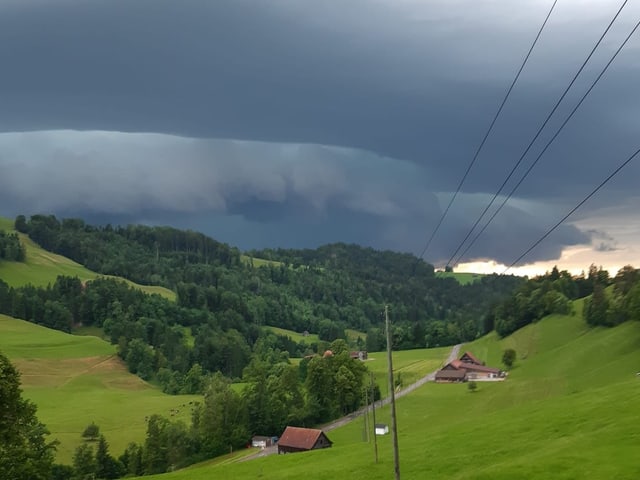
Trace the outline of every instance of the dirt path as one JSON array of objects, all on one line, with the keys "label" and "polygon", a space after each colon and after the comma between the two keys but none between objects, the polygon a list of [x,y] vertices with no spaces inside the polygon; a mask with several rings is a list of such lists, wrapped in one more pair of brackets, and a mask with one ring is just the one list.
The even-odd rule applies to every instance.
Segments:
[{"label": "dirt path", "polygon": [[[348,415],[323,426],[321,428],[324,432],[328,432],[342,426],[347,424],[361,416],[366,412],[370,411],[372,407],[368,406],[360,409]],[[396,399],[402,397],[415,390],[421,386],[435,379],[435,375],[437,371],[433,371],[412,384],[396,392],[395,395]],[[242,462],[259,458],[277,453],[277,446],[273,446],[264,449],[256,453],[238,460]],[[456,344],[452,349],[445,363],[449,363],[458,357],[462,344]],[[375,407],[380,408],[387,405],[392,401],[390,396],[375,402]]]}]

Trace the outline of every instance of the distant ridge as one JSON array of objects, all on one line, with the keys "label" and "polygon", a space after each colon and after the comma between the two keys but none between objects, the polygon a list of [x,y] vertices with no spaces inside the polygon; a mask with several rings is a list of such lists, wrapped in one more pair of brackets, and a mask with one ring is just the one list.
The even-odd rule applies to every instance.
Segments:
[{"label": "distant ridge", "polygon": [[[0,261],[0,279],[4,281],[11,286],[17,287],[29,284],[45,288],[49,284],[53,284],[58,276],[76,276],[84,281],[104,277],[120,279],[128,284],[149,294],[158,294],[171,300],[176,300],[176,293],[164,287],[142,285],[121,277],[100,274],[92,271],[77,263],[61,255],[44,250],[24,234],[18,233],[21,241],[26,248],[26,262],[12,262]],[[14,225],[12,220],[0,217],[0,229],[9,232],[14,232]]]}]

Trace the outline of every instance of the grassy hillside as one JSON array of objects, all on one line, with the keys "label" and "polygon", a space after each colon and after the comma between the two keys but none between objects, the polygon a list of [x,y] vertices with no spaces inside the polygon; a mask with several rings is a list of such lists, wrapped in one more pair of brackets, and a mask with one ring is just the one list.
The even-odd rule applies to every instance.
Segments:
[{"label": "grassy hillside", "polygon": [[366,333],[353,329],[346,329],[345,331],[347,338],[349,342],[355,342],[359,339],[364,342],[366,341]]},{"label": "grassy hillside", "polygon": [[[277,327],[265,326],[264,329],[272,332],[278,335],[287,336],[297,343],[304,342],[308,344],[317,343],[320,341],[317,334],[310,334],[305,336],[301,333],[295,332],[295,331]],[[346,329],[345,333],[349,342],[356,342],[359,337],[362,341],[366,341],[366,333],[364,333],[354,329]]]},{"label": "grassy hillside", "polygon": [[[398,401],[398,414],[401,472],[403,478],[494,479],[576,479],[634,479],[640,477],[640,464],[637,460],[637,448],[640,442],[637,424],[637,410],[640,399],[640,382],[635,374],[640,368],[640,322],[628,322],[612,329],[587,329],[581,318],[578,307],[575,316],[552,316],[522,329],[503,341],[490,335],[466,347],[491,364],[498,365],[503,348],[514,347],[518,353],[518,359],[506,382],[480,383],[477,393],[470,393],[465,385],[429,384]],[[269,457],[248,462],[201,467],[156,477],[167,480],[219,478],[294,478],[323,479],[335,476],[374,479],[391,478],[393,470],[391,436],[379,437],[380,463],[373,463],[373,445],[362,441],[363,420],[359,420],[328,434],[334,445],[331,449],[301,454]],[[379,412],[379,421],[388,422],[388,408]]]},{"label": "grassy hillside", "polygon": [[[451,351],[451,347],[440,347],[442,348],[407,350],[393,352],[393,363],[395,380],[402,380],[402,386],[408,386],[424,376],[436,370],[441,367]],[[388,378],[387,357],[386,352],[377,352],[373,353],[369,353],[366,364],[369,370],[374,373],[376,381],[379,384],[382,396],[386,397],[389,391],[388,386]]]},{"label": "grassy hillside", "polygon": [[[115,354],[115,347],[96,337],[71,335],[0,315],[0,351],[6,354],[21,372],[25,396],[35,402],[38,407],[38,416],[61,443],[58,450],[58,461],[70,463],[74,449],[81,443],[81,433],[91,421],[99,425],[102,433],[107,437],[112,453],[119,456],[130,441],[143,441],[146,430],[145,416],[157,413],[173,419],[180,418],[186,421],[190,418],[189,402],[199,400],[198,396],[173,396],[165,395],[136,376],[129,373]],[[172,409],[180,410],[178,414],[171,417]]]},{"label": "grassy hillside", "polygon": [[277,335],[286,336],[290,337],[292,341],[297,343],[304,342],[310,344],[319,342],[318,334],[310,334],[305,336],[301,333],[295,332],[295,331],[277,327],[269,326],[265,326],[264,329],[272,332]]},{"label": "grassy hillside", "polygon": [[[90,280],[102,276],[65,257],[44,250],[23,234],[19,234],[20,238],[26,249],[26,262],[12,262],[0,261],[0,278],[11,286],[22,286],[28,284],[44,287],[55,282],[58,275],[76,276],[82,280]],[[164,287],[140,285],[128,280],[122,279],[129,284],[150,294],[156,293],[175,301],[176,293]],[[13,221],[0,217],[0,230],[13,231]]]},{"label": "grassy hillside", "polygon": [[241,257],[241,261],[246,264],[249,265],[253,264],[254,267],[270,266],[278,267],[283,265],[282,262],[258,258],[242,254]]},{"label": "grassy hillside", "polygon": [[461,285],[466,285],[474,282],[480,280],[483,274],[472,273],[468,272],[449,272],[439,271],[435,273],[436,277],[441,278],[453,278],[457,280]]}]

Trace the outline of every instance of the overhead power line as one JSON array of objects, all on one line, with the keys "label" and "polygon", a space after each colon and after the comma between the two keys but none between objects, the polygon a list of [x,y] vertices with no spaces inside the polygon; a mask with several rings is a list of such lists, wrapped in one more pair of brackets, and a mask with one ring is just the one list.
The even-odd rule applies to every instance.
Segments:
[{"label": "overhead power line", "polygon": [[585,203],[592,197],[613,178],[625,167],[635,159],[640,153],[640,147],[628,158],[621,164],[591,192],[585,197],[559,221],[535,242],[522,254],[501,273],[504,274],[513,267],[543,241]]},{"label": "overhead power line", "polygon": [[461,179],[453,195],[431,234],[423,250],[418,258],[423,258],[430,246],[433,240],[461,189],[487,140],[511,93],[520,76],[550,17],[558,1],[554,1],[546,17],[525,57],[493,118],[493,119],[481,142],[477,148],[473,157]]},{"label": "overhead power line", "polygon": [[482,234],[510,199],[533,169],[549,147],[556,139],[564,127],[570,120],[599,81],[620,52],[626,45],[635,32],[640,26],[640,21],[639,21],[616,51],[612,57],[586,92],[558,129],[520,179],[512,189],[482,228],[475,236],[465,249],[453,263],[458,264],[464,256],[475,243]]},{"label": "overhead power line", "polygon": [[449,265],[469,238],[477,226],[484,217],[526,156],[568,93],[607,34],[623,9],[629,0],[624,0],[622,4],[588,55],[556,103],[551,111],[537,131],[535,135],[526,148],[489,203],[469,230],[452,255],[447,263]]}]

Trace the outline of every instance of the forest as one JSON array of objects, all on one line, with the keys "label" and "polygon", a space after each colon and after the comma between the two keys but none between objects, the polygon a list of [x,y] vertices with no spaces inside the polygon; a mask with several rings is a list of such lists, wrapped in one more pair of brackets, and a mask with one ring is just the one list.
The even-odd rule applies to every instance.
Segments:
[{"label": "forest", "polygon": [[[389,304],[394,322],[394,348],[403,349],[452,344],[473,339],[484,333],[484,316],[491,306],[506,298],[524,280],[515,276],[488,275],[469,285],[460,285],[454,278],[436,278],[432,265],[412,255],[342,244],[327,245],[314,250],[268,250],[242,255],[240,251],[198,233],[166,227],[128,226],[89,226],[79,219],[58,219],[54,216],[35,215],[27,219],[23,215],[16,218],[15,227],[46,249],[63,255],[99,273],[120,276],[142,284],[164,286],[177,292],[179,307],[213,313],[219,323],[243,331],[251,325],[260,326],[269,325],[301,332],[319,333],[321,340],[330,341],[344,337],[344,329],[351,328],[368,333],[368,350],[379,350],[382,305]],[[258,259],[271,261],[258,263]]]}]

